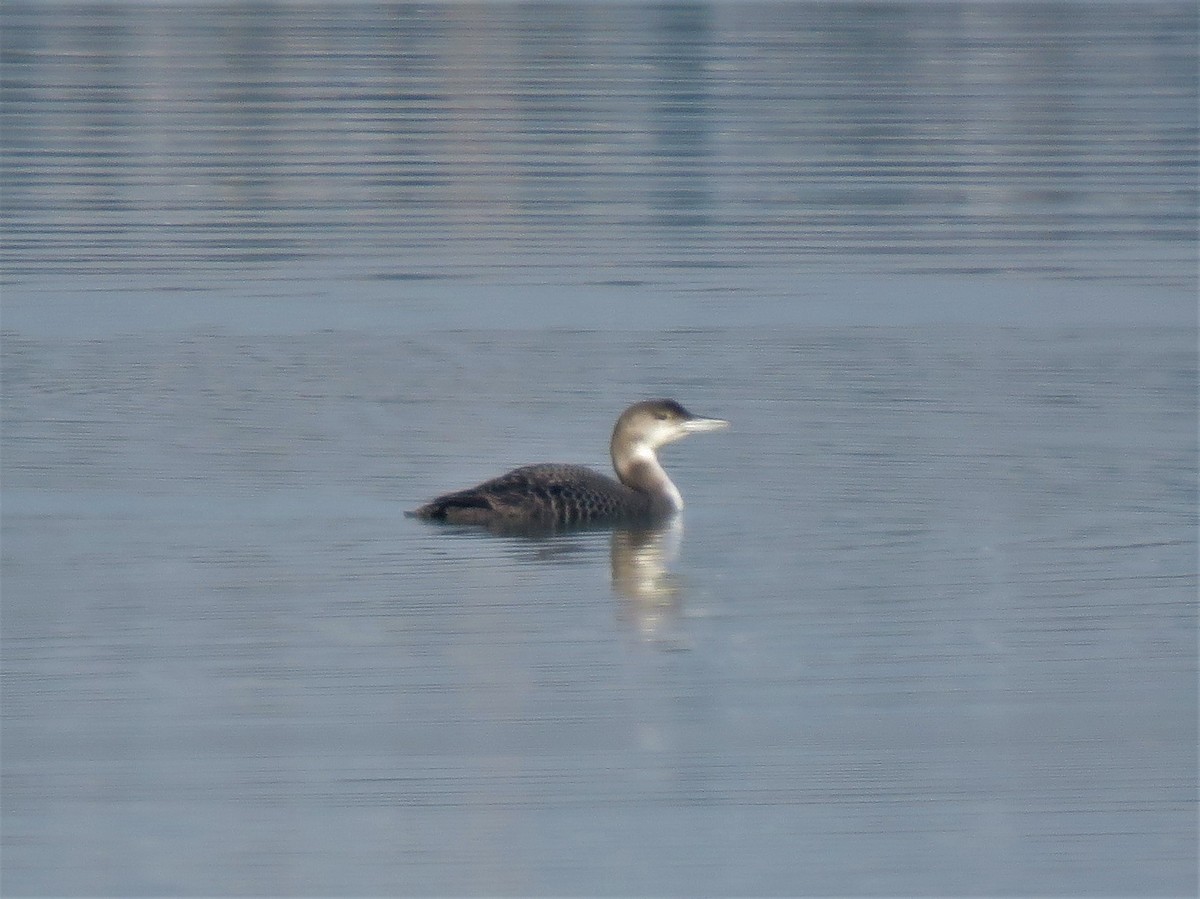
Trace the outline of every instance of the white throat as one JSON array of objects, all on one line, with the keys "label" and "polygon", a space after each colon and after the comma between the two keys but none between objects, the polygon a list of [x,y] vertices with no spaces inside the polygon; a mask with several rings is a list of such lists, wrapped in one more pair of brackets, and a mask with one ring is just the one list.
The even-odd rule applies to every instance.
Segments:
[{"label": "white throat", "polygon": [[[663,468],[653,448],[645,444],[636,444],[624,461],[629,468],[636,466],[640,469],[639,474],[670,507],[675,512],[681,511],[684,506],[682,495]],[[617,471],[623,476],[623,472]]]}]

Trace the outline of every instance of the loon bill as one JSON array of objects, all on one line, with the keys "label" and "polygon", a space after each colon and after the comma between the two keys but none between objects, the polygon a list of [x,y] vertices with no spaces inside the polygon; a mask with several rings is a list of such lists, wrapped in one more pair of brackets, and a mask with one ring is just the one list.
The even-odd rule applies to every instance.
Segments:
[{"label": "loon bill", "polygon": [[658,399],[636,403],[624,411],[616,422],[609,449],[618,481],[582,466],[550,463],[524,466],[471,488],[443,495],[407,514],[412,517],[458,524],[502,525],[580,525],[645,521],[669,517],[683,508],[683,498],[662,467],[655,453],[659,448],[694,433],[718,430],[729,426],[727,421],[694,416],[672,399]]}]

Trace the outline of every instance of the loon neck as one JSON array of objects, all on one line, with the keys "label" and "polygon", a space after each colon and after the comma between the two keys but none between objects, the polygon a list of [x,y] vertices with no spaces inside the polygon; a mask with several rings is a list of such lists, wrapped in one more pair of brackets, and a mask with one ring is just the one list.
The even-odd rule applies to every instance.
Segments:
[{"label": "loon neck", "polygon": [[653,507],[665,511],[679,512],[683,507],[682,496],[661,465],[654,450],[645,444],[627,446],[614,439],[612,450],[612,459],[614,468],[621,482],[632,489],[648,497]]}]

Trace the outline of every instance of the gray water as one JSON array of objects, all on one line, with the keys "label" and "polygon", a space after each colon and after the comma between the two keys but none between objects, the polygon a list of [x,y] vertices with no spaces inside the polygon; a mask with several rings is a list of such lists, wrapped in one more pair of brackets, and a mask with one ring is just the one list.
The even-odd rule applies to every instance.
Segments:
[{"label": "gray water", "polygon": [[[267,6],[2,4],[3,328],[0,885],[4,894],[653,895],[1189,895],[1197,890],[1196,8],[1190,4],[896,4]],[[402,516],[422,500],[532,460],[605,465],[611,421],[631,400],[661,394],[734,425],[663,452],[688,504],[683,520],[658,533],[598,530],[531,538],[431,526]]]}]

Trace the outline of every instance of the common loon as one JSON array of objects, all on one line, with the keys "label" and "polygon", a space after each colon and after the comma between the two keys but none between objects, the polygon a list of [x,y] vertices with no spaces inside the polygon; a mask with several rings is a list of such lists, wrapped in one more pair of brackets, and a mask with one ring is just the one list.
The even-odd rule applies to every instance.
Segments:
[{"label": "common loon", "polygon": [[547,463],[521,467],[466,490],[446,494],[407,514],[414,517],[460,524],[557,526],[632,522],[667,518],[684,507],[681,495],[660,464],[655,450],[693,433],[717,430],[729,426],[727,421],[694,416],[672,399],[642,401],[627,408],[617,420],[610,443],[610,454],[619,482],[583,466]]}]

